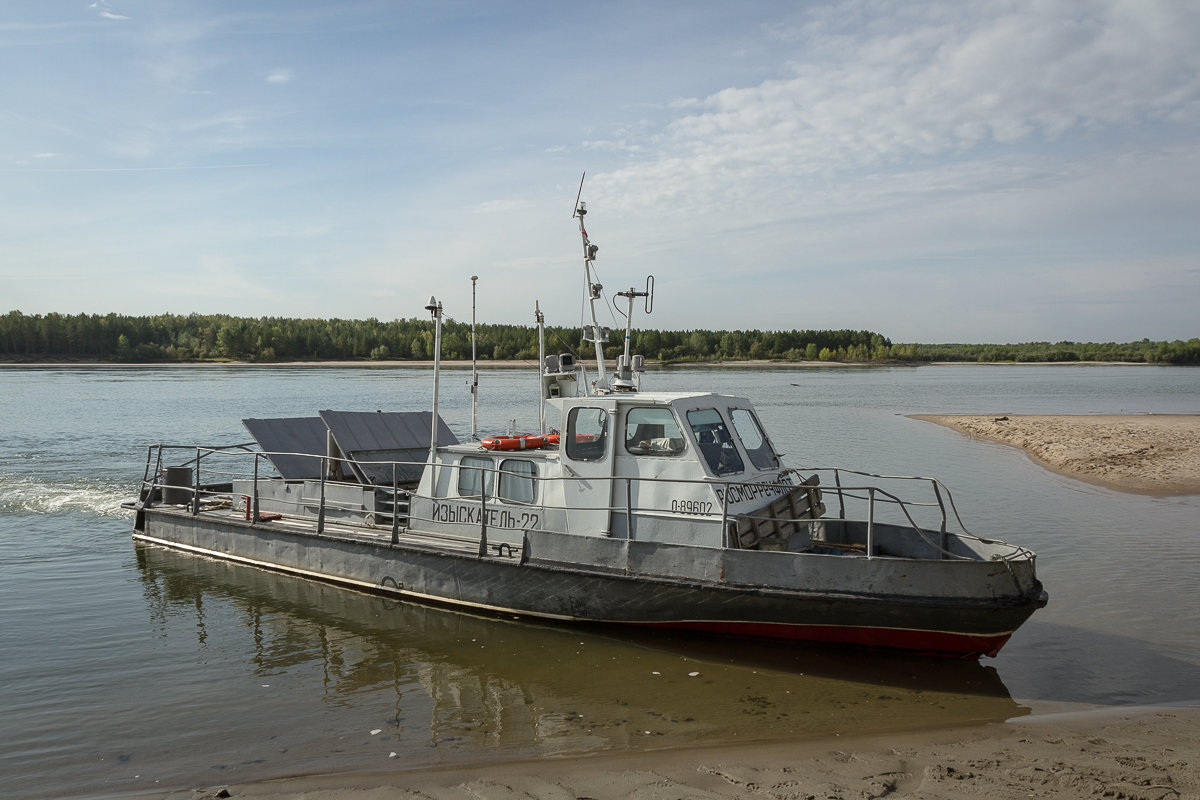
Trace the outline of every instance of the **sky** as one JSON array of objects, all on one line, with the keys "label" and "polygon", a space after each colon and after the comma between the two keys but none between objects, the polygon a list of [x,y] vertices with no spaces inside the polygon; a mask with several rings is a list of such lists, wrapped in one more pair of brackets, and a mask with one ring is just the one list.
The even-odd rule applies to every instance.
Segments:
[{"label": "sky", "polygon": [[[535,300],[551,325],[575,326],[583,316],[584,272],[574,203],[580,184],[605,299],[655,278],[652,314],[636,313],[635,326],[663,329],[869,329],[900,343],[1185,340],[1200,333],[1200,3],[1185,0],[793,1],[624,0],[585,3],[388,0],[0,0],[0,313],[222,313],[240,316],[420,318],[432,294],[453,320],[470,321],[474,299],[479,322],[533,324]],[[600,324],[624,326],[607,301]]]}]

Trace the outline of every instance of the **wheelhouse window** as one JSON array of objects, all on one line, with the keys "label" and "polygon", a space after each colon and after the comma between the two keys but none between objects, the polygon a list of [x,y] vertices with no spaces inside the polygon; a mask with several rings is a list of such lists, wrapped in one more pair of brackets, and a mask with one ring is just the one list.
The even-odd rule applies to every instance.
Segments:
[{"label": "wheelhouse window", "polygon": [[630,454],[674,457],[682,454],[686,447],[684,438],[676,420],[669,408],[631,408],[626,415],[625,442],[626,449]]},{"label": "wheelhouse window", "polygon": [[752,463],[756,468],[764,470],[779,468],[779,463],[772,447],[753,412],[748,409],[735,408],[730,410],[730,415],[733,426]]},{"label": "wheelhouse window", "polygon": [[531,461],[523,459],[506,459],[501,462],[499,477],[499,496],[501,500],[524,504],[531,504],[535,502],[536,494],[536,477],[537,471],[536,464]]},{"label": "wheelhouse window", "polygon": [[461,460],[458,475],[458,493],[460,497],[477,498],[485,495],[491,498],[494,478],[494,464],[493,459],[485,457],[465,456]]},{"label": "wheelhouse window", "polygon": [[572,409],[568,415],[566,443],[566,453],[571,460],[603,460],[606,450],[608,414],[603,408],[583,407]]},{"label": "wheelhouse window", "polygon": [[744,465],[722,417],[716,409],[701,409],[688,412],[687,417],[698,445],[712,473],[718,476],[743,472]]}]

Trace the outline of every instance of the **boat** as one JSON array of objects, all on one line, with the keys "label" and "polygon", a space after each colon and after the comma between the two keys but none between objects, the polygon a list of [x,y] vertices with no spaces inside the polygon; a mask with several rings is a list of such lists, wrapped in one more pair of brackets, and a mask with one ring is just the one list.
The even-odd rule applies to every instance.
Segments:
[{"label": "boat", "polygon": [[603,287],[593,278],[598,249],[586,231],[587,206],[577,196],[574,212],[582,241],[586,300],[591,315],[581,338],[595,348],[593,371],[576,353],[545,354],[544,316],[536,303],[540,431],[478,436],[475,403],[478,380],[473,359],[471,438],[460,441],[438,413],[442,304],[432,297],[427,305],[435,331],[432,410],[320,411],[313,417],[242,420],[254,441],[234,446],[149,446],[134,518],[134,540],[421,603],[439,604],[473,612],[630,630],[681,630],[703,635],[778,640],[797,647],[843,645],[970,659],[996,655],[1022,623],[1047,602],[1031,550],[968,532],[947,488],[937,479],[786,465],[749,398],[716,393],[643,391],[646,360],[630,351],[635,302],[652,314],[654,283],[616,293],[613,300],[625,317],[624,348],[610,372],[603,352],[611,331],[596,322]]}]

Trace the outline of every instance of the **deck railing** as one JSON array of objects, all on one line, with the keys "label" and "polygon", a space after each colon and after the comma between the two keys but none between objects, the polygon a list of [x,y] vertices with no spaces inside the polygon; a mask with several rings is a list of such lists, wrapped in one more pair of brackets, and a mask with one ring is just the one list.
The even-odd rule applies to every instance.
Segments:
[{"label": "deck railing", "polygon": [[[482,556],[492,547],[513,549],[511,544],[488,545],[488,509],[491,504],[546,513],[548,488],[553,482],[609,482],[608,503],[572,507],[571,511],[600,512],[610,519],[623,515],[626,537],[636,540],[638,523],[653,517],[681,519],[678,509],[634,500],[639,483],[668,483],[683,487],[723,488],[714,506],[689,508],[681,517],[699,524],[719,524],[724,547],[737,548],[746,546],[737,532],[737,523],[770,529],[838,523],[866,526],[863,554],[870,559],[881,554],[876,531],[885,524],[913,529],[940,558],[955,559],[965,557],[952,551],[954,539],[996,543],[973,535],[965,527],[948,489],[936,479],[872,474],[841,468],[784,469],[772,482],[750,482],[713,479],[693,480],[627,477],[535,476],[535,503],[520,503],[498,496],[503,469],[438,463],[436,469],[453,470],[452,485],[457,485],[457,470],[468,469],[492,474],[480,496],[451,498],[464,503],[478,502],[478,552]],[[390,528],[391,542],[433,520],[412,516],[411,501],[417,497],[415,485],[400,482],[398,475],[430,466],[423,462],[357,462],[350,458],[297,453],[266,453],[249,443],[210,448],[162,444],[149,446],[139,500],[144,507],[164,503],[187,507],[192,514],[243,504],[245,518],[256,523],[277,514],[314,519],[317,533],[325,533],[332,518],[340,528],[380,531],[381,525]],[[800,490],[808,495],[809,516],[797,515],[794,505],[781,514],[770,502],[752,513],[732,512],[729,500],[732,487],[756,491],[767,500]],[[314,459],[318,477],[283,482],[275,472],[270,459],[278,455]],[[368,466],[376,473],[381,465],[391,466],[392,480],[389,486],[329,478],[336,461],[337,467]],[[271,496],[272,512],[262,511],[260,483],[266,481],[295,487],[294,498]],[[370,493],[371,507],[344,499],[348,487]],[[926,498],[901,497],[900,486],[924,490]],[[304,495],[306,482],[319,486],[316,498]],[[234,491],[238,482],[249,482],[249,491]],[[1014,546],[1013,559],[1028,553]]]}]

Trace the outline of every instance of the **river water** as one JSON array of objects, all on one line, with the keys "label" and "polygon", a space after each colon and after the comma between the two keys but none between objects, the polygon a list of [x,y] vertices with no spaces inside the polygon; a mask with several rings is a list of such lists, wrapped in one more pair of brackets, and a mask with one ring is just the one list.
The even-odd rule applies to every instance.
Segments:
[{"label": "river water", "polygon": [[[149,444],[226,444],[250,440],[239,421],[244,417],[311,416],[318,410],[423,410],[432,402],[431,370],[411,367],[0,367],[0,793],[14,798],[119,796],[304,773],[415,768],[434,765],[950,726],[1072,708],[1197,701],[1200,688],[1200,498],[1123,494],[1047,472],[1016,450],[905,417],[917,413],[1200,413],[1200,369],[1137,366],[954,366],[854,369],[679,369],[649,373],[646,388],[722,391],[751,397],[790,466],[861,468],[880,473],[936,476],[948,484],[970,530],[1032,548],[1050,598],[996,658],[972,663],[668,636],[641,637],[480,617],[416,606],[133,543],[123,501],[135,495]],[[482,370],[479,406],[481,434],[537,427],[536,382],[532,370]],[[470,435],[469,371],[447,369],[441,378],[440,412],[461,439]]]}]

